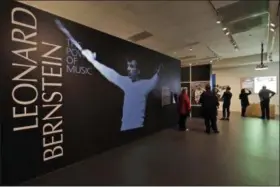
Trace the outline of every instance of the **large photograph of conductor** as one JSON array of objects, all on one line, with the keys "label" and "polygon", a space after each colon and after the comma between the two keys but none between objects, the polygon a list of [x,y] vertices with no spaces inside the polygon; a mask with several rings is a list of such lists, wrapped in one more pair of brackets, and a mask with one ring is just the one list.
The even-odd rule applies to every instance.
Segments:
[{"label": "large photograph of conductor", "polygon": [[160,65],[155,71],[154,75],[149,79],[143,79],[145,80],[139,78],[140,73],[140,69],[138,68],[138,64],[137,60],[126,61],[127,67],[127,76],[123,76],[114,70],[102,64],[97,58],[97,53],[93,52],[88,49],[83,49],[70,33],[59,20],[55,20],[57,26],[74,45],[80,50],[82,54],[96,69],[102,75],[109,81],[121,89],[124,93],[124,97],[122,119],[121,131],[131,130],[143,127],[145,116],[147,97],[150,92],[155,88],[159,80],[159,75],[162,65]]}]

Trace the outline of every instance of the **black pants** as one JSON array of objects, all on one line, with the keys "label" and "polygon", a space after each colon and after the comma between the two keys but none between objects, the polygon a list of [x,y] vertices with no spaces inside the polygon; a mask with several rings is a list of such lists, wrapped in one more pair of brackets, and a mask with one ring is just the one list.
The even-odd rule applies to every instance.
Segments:
[{"label": "black pants", "polygon": [[187,116],[189,115],[185,114],[180,114],[179,121],[179,129],[182,130],[186,130],[186,124]]},{"label": "black pants", "polygon": [[229,118],[230,116],[230,105],[223,105],[223,118]]},{"label": "black pants", "polygon": [[270,100],[268,99],[261,101],[260,106],[261,104],[261,111],[262,115],[261,118],[264,119],[268,119],[269,121],[270,117],[270,110],[269,108]]},{"label": "black pants", "polygon": [[242,106],[241,111],[241,116],[244,117],[245,117],[247,106]]},{"label": "black pants", "polygon": [[214,131],[218,131],[217,126],[217,115],[213,114],[208,114],[204,115],[204,120],[206,128],[206,132],[210,132],[211,126]]}]

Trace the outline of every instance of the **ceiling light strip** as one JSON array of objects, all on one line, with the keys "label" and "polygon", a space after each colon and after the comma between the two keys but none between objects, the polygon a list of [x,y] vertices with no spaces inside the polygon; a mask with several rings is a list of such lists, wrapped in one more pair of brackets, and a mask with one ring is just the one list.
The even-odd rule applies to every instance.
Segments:
[{"label": "ceiling light strip", "polygon": [[[213,50],[207,45],[206,46],[208,49],[209,50],[211,51],[216,61],[219,61],[220,60],[220,56]],[[212,59],[210,62],[211,64],[213,61]],[[212,62],[211,62],[211,61],[212,61]]]},{"label": "ceiling light strip", "polygon": [[219,13],[213,4],[211,0],[208,0],[209,3],[216,14],[217,18],[218,16],[217,23],[217,24],[221,24],[221,25],[223,29],[222,29],[226,36],[228,36],[231,43],[234,47],[235,51],[238,51],[239,49],[239,48],[236,42],[233,38],[229,29],[223,25],[223,21],[221,20],[223,20]]}]

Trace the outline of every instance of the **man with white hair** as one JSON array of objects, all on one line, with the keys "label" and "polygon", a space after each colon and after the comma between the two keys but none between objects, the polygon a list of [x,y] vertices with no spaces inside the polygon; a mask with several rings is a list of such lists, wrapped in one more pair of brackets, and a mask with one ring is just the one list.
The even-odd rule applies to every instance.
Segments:
[{"label": "man with white hair", "polygon": [[264,119],[266,118],[268,121],[270,118],[270,107],[269,109],[270,102],[270,98],[272,98],[276,93],[266,88],[266,86],[263,86],[261,90],[260,89],[259,94],[261,109],[262,114],[261,118]]}]

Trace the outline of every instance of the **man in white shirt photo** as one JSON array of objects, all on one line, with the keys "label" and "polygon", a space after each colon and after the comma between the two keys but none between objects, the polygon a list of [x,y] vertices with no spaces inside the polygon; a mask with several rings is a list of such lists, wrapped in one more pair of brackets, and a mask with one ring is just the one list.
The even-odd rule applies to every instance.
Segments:
[{"label": "man in white shirt photo", "polygon": [[64,33],[73,44],[76,48],[80,50],[82,54],[106,79],[117,86],[124,91],[124,98],[122,122],[121,131],[124,131],[143,127],[146,109],[146,102],[148,94],[155,88],[157,83],[159,79],[159,72],[161,68],[161,64],[158,68],[156,72],[151,79],[140,80],[139,76],[140,72],[137,65],[137,60],[127,61],[127,70],[128,76],[123,76],[119,74],[114,70],[104,65],[96,60],[96,54],[87,49],[83,49],[80,44],[76,41],[70,33],[59,20],[54,20],[60,30]]},{"label": "man in white shirt photo", "polygon": [[93,53],[89,50],[82,50],[82,53],[93,66],[109,81],[117,86],[124,91],[124,96],[123,113],[121,131],[124,131],[138,128],[143,127],[144,117],[145,119],[146,103],[147,97],[150,92],[154,89],[157,83],[159,78],[158,74],[161,66],[158,68],[156,72],[151,79],[141,80],[139,78],[140,71],[137,66],[137,61],[133,60],[127,62],[127,70],[128,76],[123,76],[119,74],[114,70],[102,64],[96,60],[96,53]]}]

